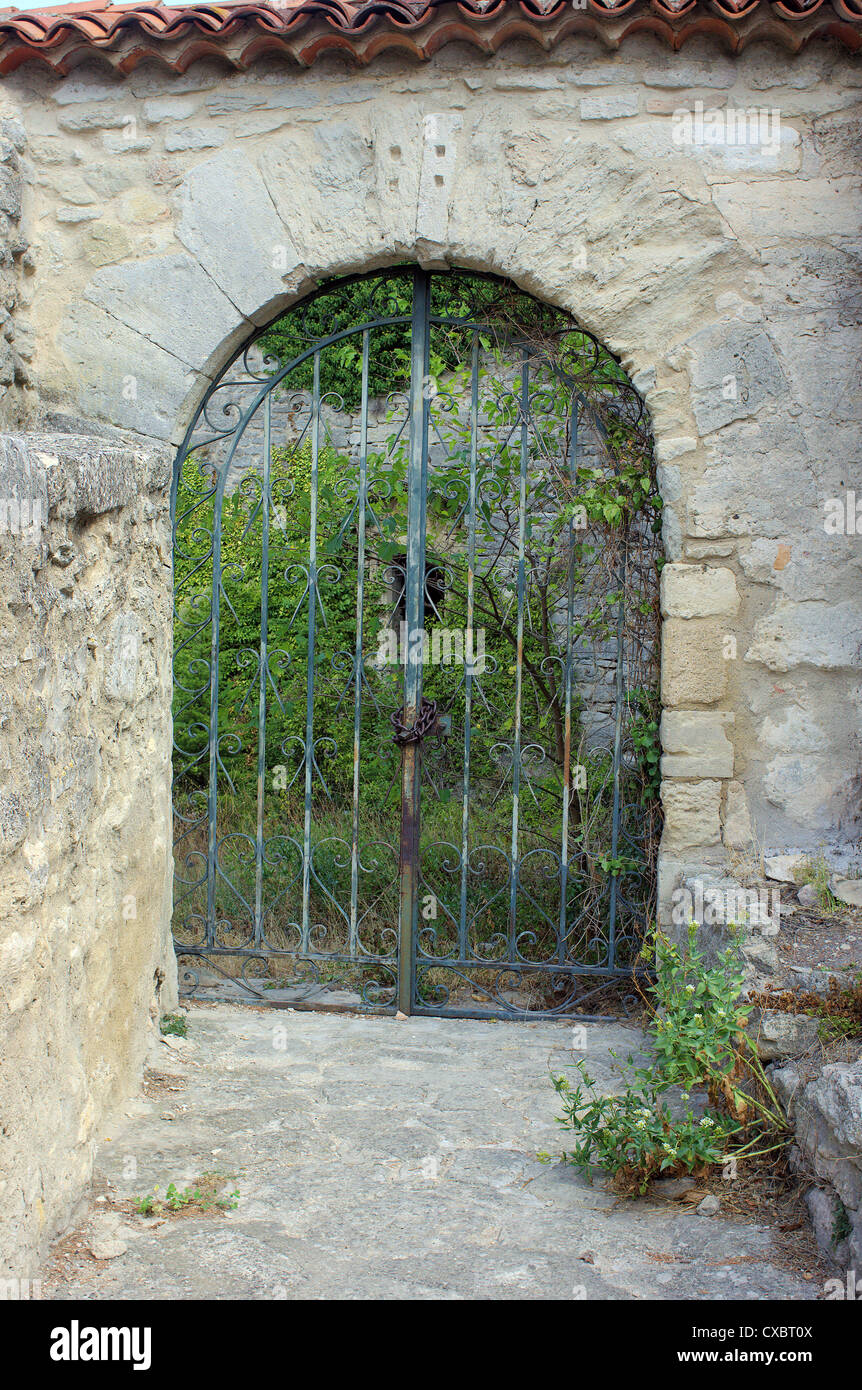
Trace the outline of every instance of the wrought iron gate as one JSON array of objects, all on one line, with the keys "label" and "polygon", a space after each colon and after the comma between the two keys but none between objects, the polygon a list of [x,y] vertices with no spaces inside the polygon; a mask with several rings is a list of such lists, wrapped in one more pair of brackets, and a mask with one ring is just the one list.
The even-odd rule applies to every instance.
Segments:
[{"label": "wrought iron gate", "polygon": [[648,426],[640,399],[610,355],[570,318],[489,277],[401,269],[325,286],[250,344],[211,387],[177,457],[173,498],[175,586],[174,726],[175,939],[183,986],[196,993],[222,985],[271,1002],[469,1016],[583,1014],[585,1002],[630,968],[651,903],[656,811],[655,697],[657,517]]}]

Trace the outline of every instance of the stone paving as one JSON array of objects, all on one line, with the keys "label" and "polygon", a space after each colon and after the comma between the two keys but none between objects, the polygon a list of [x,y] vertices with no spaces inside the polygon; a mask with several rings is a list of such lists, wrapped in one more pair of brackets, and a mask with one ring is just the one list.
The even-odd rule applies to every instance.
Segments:
[{"label": "stone paving", "polygon": [[[539,1164],[536,1151],[560,1149],[562,1134],[554,1122],[557,1102],[547,1072],[573,1065],[571,1024],[362,1017],[209,1004],[190,1007],[188,1039],[156,1043],[152,1064],[174,1089],[131,1102],[101,1141],[96,1171],[111,1193],[82,1220],[78,1241],[112,1257],[97,1260],[85,1252],[66,1260],[60,1280],[46,1285],[49,1297],[101,1299],[400,1299],[811,1299],[819,1286],[780,1266],[769,1229],[719,1215],[705,1217],[671,1203],[620,1203],[564,1166]],[[226,1214],[182,1215],[159,1222],[113,1209],[112,1204],[174,1181],[179,1188],[208,1171],[236,1177],[226,1187],[240,1189],[239,1206]],[[611,1048],[624,1055],[638,1044],[637,1032],[611,1022],[585,1025],[589,1068],[610,1084]]]}]

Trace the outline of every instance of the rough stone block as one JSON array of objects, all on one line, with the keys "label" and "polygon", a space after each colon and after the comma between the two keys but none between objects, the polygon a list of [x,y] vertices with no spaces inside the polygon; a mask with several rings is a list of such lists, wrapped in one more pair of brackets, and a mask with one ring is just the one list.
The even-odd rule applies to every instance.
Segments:
[{"label": "rough stone block", "polygon": [[22,210],[22,178],[15,170],[3,168],[0,171],[0,211],[14,220],[20,219]]},{"label": "rough stone block", "polygon": [[104,269],[93,277],[84,296],[131,329],[141,333],[191,367],[206,368],[212,356],[239,326],[237,310],[195,259],[184,253]]},{"label": "rough stone block", "polygon": [[166,152],[172,152],[218,148],[225,144],[226,136],[225,132],[217,129],[181,128],[167,133],[164,140],[164,145]]},{"label": "rough stone block", "polygon": [[769,856],[764,859],[764,866],[766,877],[774,881],[795,884],[801,883],[806,857],[800,854],[786,854]]},{"label": "rough stone block", "polygon": [[818,1246],[829,1259],[835,1259],[837,1253],[834,1239],[835,1221],[839,1209],[833,1192],[819,1188],[813,1188],[804,1196]]},{"label": "rough stone block", "polygon": [[665,824],[662,848],[672,854],[702,846],[718,845],[721,837],[720,816],[721,782],[709,779],[698,781],[662,781],[661,793]]},{"label": "rough stone block", "polygon": [[730,778],[733,771],[733,747],[726,734],[726,727],[733,717],[711,712],[679,711],[664,710],[661,721],[661,737],[664,754],[661,760],[662,776],[666,778]]},{"label": "rough stone block", "polygon": [[784,753],[797,754],[824,751],[829,748],[830,740],[827,734],[814,718],[811,710],[794,703],[777,712],[775,716],[764,718],[758,730],[758,742],[766,749]]},{"label": "rough stone block", "polygon": [[27,145],[27,133],[21,121],[14,117],[10,117],[0,120],[0,130],[4,139],[8,140],[19,153],[23,152]]},{"label": "rough stone block", "polygon": [[852,180],[843,181],[824,178],[810,178],[793,181],[793,219],[788,221],[786,197],[776,196],[780,187],[782,193],[788,188],[784,180],[763,179],[747,183],[742,179],[726,183],[714,190],[715,203],[735,235],[746,244],[771,247],[785,243],[790,227],[800,239],[815,233],[816,227],[828,228],[829,239],[847,238],[849,243],[857,236],[862,212],[862,198]]},{"label": "rough stone block", "polygon": [[683,548],[681,523],[676,511],[672,505],[665,504],[662,515],[662,540],[666,557],[671,561],[678,561],[681,557]]},{"label": "rough stone block", "polygon": [[722,822],[723,826],[723,841],[728,848],[736,850],[745,850],[751,847],[753,840],[753,828],[745,789],[740,781],[730,781],[726,788]]},{"label": "rough stone block", "polygon": [[731,570],[722,567],[679,563],[664,566],[661,577],[661,604],[664,617],[688,618],[733,615],[738,611],[740,601],[735,575]]},{"label": "rough stone block", "polygon": [[[80,373],[77,398],[80,407],[86,408],[90,417],[126,427],[152,439],[170,439],[191,384],[177,358],[93,305],[82,302],[75,305],[67,318],[60,342],[74,372]],[[107,355],[111,370],[96,375],[91,369],[94,362]]]},{"label": "rough stone block", "polygon": [[658,463],[666,463],[695,451],[699,445],[696,438],[692,436],[679,436],[677,437],[663,437],[656,441],[655,455]]},{"label": "rough stone block", "polygon": [[82,241],[85,260],[96,266],[106,266],[125,260],[131,251],[132,243],[128,232],[121,225],[101,219],[97,224],[87,229]]},{"label": "rough stone block", "polygon": [[690,340],[691,355],[692,406],[700,435],[706,435],[733,421],[754,415],[767,399],[780,397],[788,388],[772,343],[762,328],[745,324],[723,324],[703,329]]},{"label": "rough stone block", "polygon": [[61,129],[76,133],[102,129],[117,130],[127,124],[128,116],[128,109],[118,105],[94,110],[82,110],[62,115],[58,120],[58,125]]},{"label": "rough stone block", "polygon": [[[767,764],[762,777],[763,793],[769,803],[782,811],[806,831],[806,839],[817,831],[819,839],[825,831],[834,837],[835,827],[841,824],[844,817],[855,817],[858,812],[858,773],[854,759],[841,751],[828,755],[805,754],[798,756],[779,754]],[[793,839],[797,844],[804,837],[797,835]]]},{"label": "rough stone block", "polygon": [[818,1076],[794,1094],[791,1109],[797,1128],[797,1139],[810,1161],[817,1175],[828,1180],[848,1209],[854,1212],[862,1206],[862,1059],[857,1061],[829,1063]]},{"label": "rough stone block", "polygon": [[761,1059],[767,1061],[795,1059],[817,1046],[820,1020],[808,1014],[798,1014],[774,1010],[754,1009],[750,1015],[746,1031],[754,1044]]},{"label": "rough stone block", "polygon": [[600,120],[636,116],[639,108],[639,97],[637,92],[620,93],[585,97],[580,100],[580,116],[582,120]]},{"label": "rough stone block", "polygon": [[841,902],[853,907],[862,907],[862,879],[854,879],[833,877],[830,882],[830,886],[833,893]]},{"label": "rough stone block", "polygon": [[[170,672],[165,660],[171,636],[169,487],[171,452],[120,439],[23,433],[4,436],[0,450],[0,488],[21,489],[45,502],[41,546],[0,546],[0,606],[7,605],[0,627],[0,708],[5,733],[0,750],[0,970],[5,984],[0,1012],[0,1047],[4,1060],[4,1212],[16,1217],[0,1222],[0,1271],[29,1277],[60,1224],[67,1222],[91,1173],[94,1133],[108,1111],[138,1086],[150,1027],[150,1011],[175,1004],[175,961],[170,939]],[[8,604],[26,597],[27,622],[8,622]],[[124,918],[120,905],[127,896],[137,904],[134,920]],[[160,1000],[155,993],[156,975],[166,986]]]},{"label": "rough stone block", "polygon": [[664,623],[662,637],[662,701],[665,706],[674,707],[713,704],[724,697],[727,687],[727,661],[724,656],[726,631],[717,620],[668,618]]},{"label": "rough stone block", "polygon": [[814,531],[814,516],[823,514],[816,479],[808,461],[808,445],[794,416],[778,415],[762,425],[755,420],[728,425],[715,436],[712,456],[701,478],[690,485],[687,527],[689,536],[721,538],[745,536],[775,537],[779,544],[799,531],[801,518],[810,516]]},{"label": "rough stone block", "polygon": [[128,129],[120,131],[108,130],[102,137],[102,145],[107,154],[118,155],[137,153],[143,153],[152,148],[153,140],[147,137],[131,136]]},{"label": "rough stone block", "polygon": [[834,604],[820,602],[796,603],[781,598],[771,613],[758,621],[754,630],[753,640],[745,654],[746,662],[760,662],[772,671],[785,672],[797,666],[813,666],[825,670],[862,669],[862,608],[850,599]]},{"label": "rough stone block", "polygon": [[54,214],[58,222],[72,225],[90,221],[99,220],[103,214],[101,208],[95,207],[69,206],[60,206]]},{"label": "rough stone block", "polygon": [[686,99],[675,98],[678,105],[688,104],[687,94],[694,88],[731,88],[738,75],[736,66],[732,60],[724,56],[712,55],[709,62],[688,62],[681,54],[679,63],[663,64],[658,68],[648,68],[644,71],[642,79],[645,85],[655,88],[682,89],[686,94]]},{"label": "rough stone block", "polygon": [[123,88],[122,80],[118,78],[111,84],[73,76],[55,86],[50,92],[49,99],[61,106],[111,100],[122,96]]},{"label": "rough stone block", "polygon": [[[295,270],[300,259],[273,204],[273,197],[256,168],[238,151],[226,151],[197,164],[188,174],[179,193],[178,237],[237,308],[251,318],[261,313],[261,306],[285,290],[285,275]],[[243,237],[236,236],[237,226],[245,229]]]},{"label": "rough stone block", "polygon": [[177,121],[186,119],[194,114],[198,104],[197,100],[193,97],[187,96],[167,96],[160,98],[155,98],[144,103],[143,112],[145,121],[150,124],[156,124],[165,120]]}]

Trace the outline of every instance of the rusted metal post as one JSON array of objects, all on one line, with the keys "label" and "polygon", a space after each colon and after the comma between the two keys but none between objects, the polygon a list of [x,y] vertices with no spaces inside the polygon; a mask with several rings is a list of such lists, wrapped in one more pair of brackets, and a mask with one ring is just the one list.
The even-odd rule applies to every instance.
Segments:
[{"label": "rusted metal post", "polygon": [[[424,627],[426,480],[428,445],[428,391],[430,274],[418,269],[414,273],[411,351],[410,428],[405,606],[407,636],[404,671],[403,723],[413,725],[420,709],[422,690],[422,631]],[[402,745],[402,799],[401,808],[398,1009],[406,1015],[412,1012],[414,985],[415,934],[418,920],[419,850],[420,743],[412,742]]]}]

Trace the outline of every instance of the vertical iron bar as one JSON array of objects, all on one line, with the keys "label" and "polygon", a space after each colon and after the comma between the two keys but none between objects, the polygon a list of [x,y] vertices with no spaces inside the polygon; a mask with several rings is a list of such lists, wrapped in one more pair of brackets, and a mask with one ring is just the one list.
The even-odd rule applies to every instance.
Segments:
[{"label": "vertical iron bar", "polygon": [[523,353],[520,404],[521,418],[518,561],[516,686],[513,741],[511,871],[509,915],[509,960],[516,960],[516,926],[519,866],[519,816],[524,623],[525,593],[526,482],[529,445],[528,423],[529,419],[529,356],[526,348]]},{"label": "vertical iron bar", "polygon": [[268,583],[269,561],[269,515],[271,460],[271,395],[267,394],[264,404],[263,439],[262,535],[261,592],[260,621],[260,649],[257,781],[257,813],[255,851],[255,890],[254,943],[259,946],[262,942],[263,850],[263,828],[266,763],[266,705],[268,658]]},{"label": "vertical iron bar", "polygon": [[307,689],[305,747],[305,804],[304,811],[301,951],[306,954],[309,949],[309,917],[311,850],[311,814],[314,755],[313,732],[314,696],[315,628],[318,580],[317,573],[317,521],[320,403],[320,352],[318,348],[313,357],[312,434],[309,537]]},{"label": "vertical iron bar", "polygon": [[[413,279],[413,305],[411,333],[410,430],[408,473],[408,511],[405,598],[407,648],[404,678],[404,720],[413,724],[420,706],[422,682],[422,654],[418,636],[424,626],[424,575],[426,480],[428,443],[428,405],[426,388],[429,351],[430,274],[416,268]],[[402,801],[400,859],[398,1010],[407,1015],[413,1010],[415,938],[418,917],[420,753],[416,743],[408,743],[402,748]]]},{"label": "vertical iron bar", "polygon": [[[613,769],[613,797],[611,859],[617,858],[619,840],[621,790],[620,783],[623,706],[624,694],[624,616],[625,590],[627,579],[627,547],[624,540],[620,594],[617,618],[617,664],[615,686],[615,723]],[[611,876],[609,895],[609,913],[607,965],[612,968],[615,963],[618,874],[614,872]]]},{"label": "vertical iron bar", "polygon": [[[568,533],[567,604],[564,733],[564,774],[561,843],[561,889],[558,950],[558,960],[562,963],[566,960],[567,940],[567,892],[569,849],[569,819],[571,791],[572,692],[574,572],[575,560],[574,516],[569,518]],[[575,395],[570,418],[569,447],[569,477],[574,489],[577,481],[578,433],[578,399]]]},{"label": "vertical iron bar", "polygon": [[370,335],[367,329],[362,334],[362,366],[360,444],[360,468],[357,510],[357,587],[356,632],[354,664],[353,802],[349,952],[353,956],[358,955],[357,907],[358,903],[360,759],[360,731],[363,667],[364,570],[366,535],[367,466],[369,356]]},{"label": "vertical iron bar", "polygon": [[[466,626],[471,656],[475,656],[476,642],[473,630],[474,612],[474,594],[478,432],[479,346],[479,331],[475,330],[473,337],[471,372],[470,468],[468,521],[468,556],[466,614]],[[465,663],[465,723],[462,813],[461,880],[459,924],[459,959],[467,960],[467,889],[471,733],[472,691],[472,662]]]},{"label": "vertical iron bar", "polygon": [[217,836],[218,734],[218,708],[221,564],[221,524],[222,490],[218,489],[215,495],[213,511],[213,561],[211,615],[210,698],[209,737],[207,886],[206,945],[215,945],[216,910]]}]

